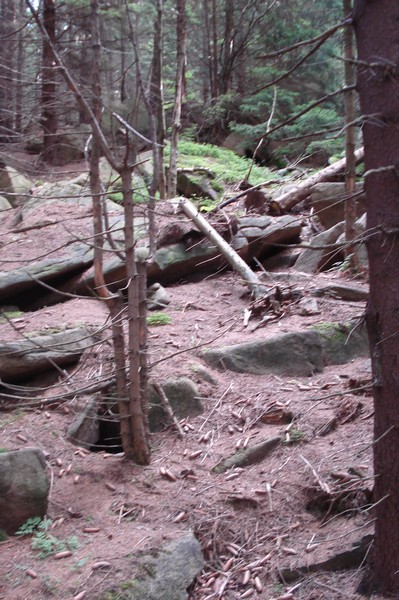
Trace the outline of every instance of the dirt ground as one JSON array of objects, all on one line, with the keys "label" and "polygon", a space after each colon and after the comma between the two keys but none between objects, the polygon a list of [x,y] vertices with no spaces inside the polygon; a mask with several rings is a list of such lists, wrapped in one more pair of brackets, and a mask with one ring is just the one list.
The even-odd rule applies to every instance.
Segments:
[{"label": "dirt ground", "polygon": [[[266,600],[274,598],[306,600],[360,598],[356,591],[362,576],[362,568],[335,572],[318,570],[292,583],[281,579],[281,569],[323,562],[372,532],[373,513],[369,510],[373,477],[371,448],[373,407],[371,395],[352,390],[370,380],[370,362],[363,358],[344,365],[329,367],[310,378],[259,376],[209,370],[198,354],[199,348],[266,338],[280,332],[297,331],[323,321],[343,321],[364,315],[364,302],[346,302],[328,297],[318,298],[319,315],[302,316],[295,300],[286,304],[282,318],[254,330],[259,318],[244,324],[244,312],[251,300],[237,274],[228,271],[193,282],[180,282],[168,288],[172,303],[165,311],[171,318],[171,324],[149,328],[149,360],[152,378],[161,383],[171,376],[187,375],[197,383],[204,411],[199,417],[183,420],[184,437],[180,439],[173,427],[151,435],[151,465],[142,468],[117,455],[85,452],[65,440],[68,426],[89,399],[83,395],[41,407],[0,413],[0,446],[9,449],[40,447],[46,454],[51,481],[48,533],[72,551],[62,559],[53,551],[43,558],[32,546],[36,536],[14,536],[0,543],[0,598],[18,600],[66,599],[109,600],[124,597],[104,594],[119,582],[129,580],[134,572],[134,553],[149,550],[192,529],[202,544],[206,565],[189,592],[191,600],[255,598]],[[1,340],[50,328],[90,322],[105,332],[95,351],[88,352],[77,366],[57,374],[55,382],[42,375],[29,384],[39,386],[44,397],[84,386],[112,372],[111,348],[107,334],[107,310],[99,300],[78,298],[0,323]],[[260,463],[218,475],[211,470],[219,461],[241,448],[281,434],[286,441]],[[333,281],[351,283],[347,275],[337,271],[301,279],[294,284],[306,294],[314,287]],[[195,365],[203,365],[212,376],[212,383],[201,378]],[[356,285],[366,287],[365,281],[356,281]]]}]

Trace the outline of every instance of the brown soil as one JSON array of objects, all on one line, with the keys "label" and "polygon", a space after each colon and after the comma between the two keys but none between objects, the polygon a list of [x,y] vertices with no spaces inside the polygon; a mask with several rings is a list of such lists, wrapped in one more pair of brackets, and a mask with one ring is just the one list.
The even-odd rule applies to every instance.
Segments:
[{"label": "brown soil", "polygon": [[[361,597],[355,592],[362,575],[361,570],[313,573],[295,583],[281,583],[277,574],[283,568],[320,562],[345,549],[372,531],[372,515],[366,509],[372,484],[372,396],[353,393],[348,384],[350,379],[363,382],[369,378],[369,361],[361,358],[346,365],[325,368],[324,372],[308,378],[245,375],[211,370],[214,384],[201,380],[192,365],[203,364],[196,349],[200,345],[224,345],[268,337],[277,332],[300,330],[321,321],[343,321],[364,313],[364,303],[350,303],[330,298],[318,299],[320,315],[300,316],[296,302],[287,303],[282,319],[252,331],[259,318],[244,326],[243,317],[250,300],[237,274],[228,272],[193,283],[181,282],[167,289],[173,302],[165,311],[172,318],[169,325],[149,328],[149,363],[157,362],[150,375],[160,383],[170,376],[185,375],[197,382],[204,407],[203,415],[184,421],[185,438],[179,439],[172,427],[151,436],[152,458],[150,467],[139,467],[117,455],[82,452],[65,440],[67,428],[88,398],[77,394],[73,399],[29,410],[1,413],[0,418],[0,447],[11,449],[33,446],[45,451],[52,480],[48,516],[52,521],[50,533],[67,543],[78,539],[71,556],[56,561],[53,553],[43,559],[32,547],[32,536],[12,537],[0,544],[0,598],[17,600],[82,598],[95,600],[119,581],[129,580],[134,574],[134,553],[151,549],[192,529],[202,543],[207,565],[190,592],[192,600],[244,598],[246,590],[253,589],[252,598],[339,599]],[[76,299],[32,313],[24,314],[0,325],[0,339],[12,339],[22,334],[86,322],[107,326],[107,311],[96,299]],[[43,396],[53,396],[59,391],[81,387],[112,371],[111,350],[105,335],[94,352],[88,353],[76,368],[58,374],[57,386],[43,391]],[[238,448],[281,434],[287,441],[259,464],[217,475],[211,469]],[[299,285],[306,290],[335,278],[348,283],[347,277],[337,271],[302,280]],[[289,425],[278,415],[290,411],[295,419]],[[269,423],[265,413],[273,407],[278,416]],[[43,375],[34,384],[46,388],[48,381]],[[172,472],[174,479],[161,475],[161,466]],[[335,429],[322,430],[334,418]],[[36,243],[46,231],[36,230]],[[249,569],[249,583],[242,583]]]}]

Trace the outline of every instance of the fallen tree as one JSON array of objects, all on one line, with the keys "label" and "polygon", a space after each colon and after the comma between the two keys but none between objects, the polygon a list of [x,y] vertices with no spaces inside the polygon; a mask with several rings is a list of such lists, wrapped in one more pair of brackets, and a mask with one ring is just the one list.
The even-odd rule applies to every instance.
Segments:
[{"label": "fallen tree", "polygon": [[183,211],[218,249],[228,262],[243,278],[255,299],[264,295],[268,290],[260,281],[256,274],[252,271],[241,257],[237,253],[215,230],[210,224],[199,212],[193,203],[183,197],[178,203],[178,207],[182,209]]},{"label": "fallen tree", "polygon": [[[311,188],[316,184],[327,181],[332,177],[338,174],[344,170],[346,166],[346,159],[344,158],[329,166],[308,178],[289,191],[276,198],[275,200],[279,205],[282,212],[290,210],[297,204],[309,196],[311,192]],[[364,156],[363,146],[355,152],[356,165],[357,164],[362,161]]]}]

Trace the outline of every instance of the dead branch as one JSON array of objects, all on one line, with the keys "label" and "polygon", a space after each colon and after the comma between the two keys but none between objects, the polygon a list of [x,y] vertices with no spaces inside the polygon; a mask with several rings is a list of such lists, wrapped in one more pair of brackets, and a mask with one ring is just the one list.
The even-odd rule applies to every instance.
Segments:
[{"label": "dead branch", "polygon": [[153,381],[152,384],[157,393],[166,412],[169,417],[173,423],[177,431],[180,438],[184,438],[184,433],[182,428],[175,416],[172,408],[164,390],[161,385],[157,382]]},{"label": "dead branch", "polygon": [[323,39],[326,39],[335,33],[339,29],[343,27],[347,24],[346,20],[335,25],[329,29],[315,37],[294,44],[273,52],[257,57],[259,59],[265,59],[276,58],[304,46],[313,44]]}]

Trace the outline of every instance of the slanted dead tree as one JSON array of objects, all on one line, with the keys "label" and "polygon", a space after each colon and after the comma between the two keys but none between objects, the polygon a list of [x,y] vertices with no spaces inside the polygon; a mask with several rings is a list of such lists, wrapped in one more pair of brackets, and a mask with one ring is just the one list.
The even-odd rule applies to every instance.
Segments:
[{"label": "slanted dead tree", "polygon": [[210,224],[199,212],[195,205],[187,199],[181,199],[178,204],[182,211],[184,212],[218,249],[227,261],[241,276],[255,299],[261,297],[267,292],[267,288],[261,282],[257,276],[237,253],[215,230]]}]

